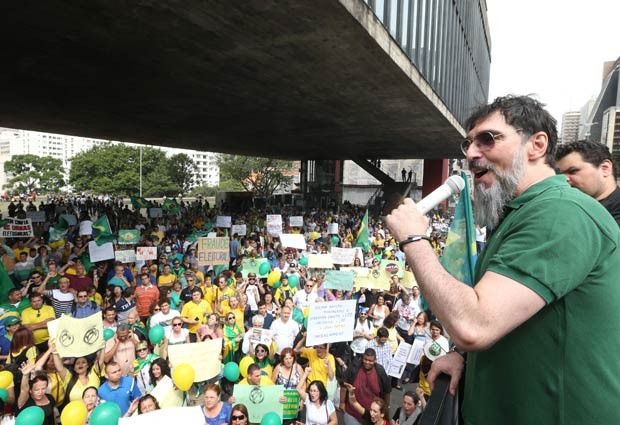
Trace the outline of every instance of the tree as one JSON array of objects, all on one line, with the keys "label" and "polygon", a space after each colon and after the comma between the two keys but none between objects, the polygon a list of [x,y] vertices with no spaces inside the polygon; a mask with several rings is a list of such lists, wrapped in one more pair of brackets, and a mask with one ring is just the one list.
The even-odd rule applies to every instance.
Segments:
[{"label": "tree", "polygon": [[193,160],[187,155],[182,153],[171,156],[169,160],[169,164],[168,173],[172,183],[182,188],[182,193],[186,193],[191,189],[197,168]]},{"label": "tree", "polygon": [[46,192],[55,192],[65,185],[63,174],[64,170],[62,160],[47,156],[41,157],[30,154],[13,156],[11,160],[5,162],[4,167],[5,172],[11,176],[4,187],[14,192],[25,193],[32,193],[33,191]]},{"label": "tree", "polygon": [[292,181],[292,176],[285,174],[292,168],[292,162],[268,158],[252,157],[237,155],[222,154],[218,156],[218,163],[222,180],[233,180],[238,183],[247,191],[252,192],[255,197],[269,197],[281,186],[289,185]]},{"label": "tree", "polygon": [[[77,191],[87,191],[97,193],[107,193],[126,196],[139,194],[140,170],[140,148],[119,144],[103,144],[78,154],[72,159],[69,180]],[[149,147],[142,147],[142,177],[143,196],[177,195],[181,189],[179,185],[173,183],[169,175],[169,161],[162,150]]]}]

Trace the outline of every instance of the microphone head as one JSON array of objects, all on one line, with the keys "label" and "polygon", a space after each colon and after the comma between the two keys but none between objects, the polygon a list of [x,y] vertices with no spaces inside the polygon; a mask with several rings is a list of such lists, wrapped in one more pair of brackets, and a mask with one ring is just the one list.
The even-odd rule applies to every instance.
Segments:
[{"label": "microphone head", "polygon": [[457,175],[453,175],[446,180],[445,183],[449,187],[452,192],[452,194],[456,194],[461,192],[464,188],[465,186],[465,182],[463,178],[461,176]]}]

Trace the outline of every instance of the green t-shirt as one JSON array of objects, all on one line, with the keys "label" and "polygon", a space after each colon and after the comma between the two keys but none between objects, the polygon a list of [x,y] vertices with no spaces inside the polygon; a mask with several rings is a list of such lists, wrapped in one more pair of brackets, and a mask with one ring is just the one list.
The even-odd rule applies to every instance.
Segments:
[{"label": "green t-shirt", "polygon": [[606,424],[617,423],[619,416],[617,404],[620,399],[620,284],[620,232],[613,218],[596,200],[568,186],[563,176],[554,176],[537,183],[509,203],[506,217],[494,231],[476,265],[476,283],[487,270],[506,276],[527,286],[543,298],[547,305],[534,316],[487,350],[468,354],[463,412],[466,424],[550,424],[559,425]]}]

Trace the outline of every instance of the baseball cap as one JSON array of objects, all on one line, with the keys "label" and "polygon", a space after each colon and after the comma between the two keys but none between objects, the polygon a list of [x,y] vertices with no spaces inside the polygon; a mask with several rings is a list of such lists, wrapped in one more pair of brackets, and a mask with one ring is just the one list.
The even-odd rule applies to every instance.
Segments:
[{"label": "baseball cap", "polygon": [[5,326],[10,326],[15,325],[21,323],[20,319],[17,317],[12,316],[5,320]]}]

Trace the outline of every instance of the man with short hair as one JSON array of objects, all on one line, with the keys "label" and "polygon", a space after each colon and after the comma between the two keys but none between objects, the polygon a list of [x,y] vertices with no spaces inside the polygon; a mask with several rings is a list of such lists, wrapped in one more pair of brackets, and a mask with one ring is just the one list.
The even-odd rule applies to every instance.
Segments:
[{"label": "man with short hair", "polygon": [[141,393],[133,377],[124,375],[120,364],[114,361],[106,362],[105,371],[106,382],[99,387],[98,392],[99,397],[103,400],[117,404],[120,408],[122,416],[129,410],[131,402],[141,397]]},{"label": "man with short hair", "polygon": [[137,313],[142,323],[146,324],[150,314],[149,310],[151,305],[159,300],[160,292],[156,286],[152,284],[149,272],[140,274],[139,280],[141,284],[135,288],[135,294],[134,292]]},{"label": "man with short hair", "polygon": [[71,314],[71,309],[75,299],[74,295],[70,290],[70,281],[65,275],[59,279],[59,289],[55,289],[47,290],[45,283],[36,291],[51,300],[56,317],[57,319],[63,314]]},{"label": "man with short hair", "polygon": [[128,324],[124,323],[119,325],[118,325],[115,336],[107,341],[105,345],[105,352],[104,359],[106,363],[113,361],[120,365],[122,376],[130,376],[133,371],[133,363],[135,359],[135,347],[139,340],[137,336],[132,332],[130,330]]},{"label": "man with short hair", "polygon": [[90,316],[94,314],[100,313],[101,309],[97,303],[88,299],[88,291],[86,290],[77,291],[76,300],[73,304],[71,309],[71,313],[74,318],[85,318]]},{"label": "man with short hair", "polygon": [[201,289],[195,286],[191,292],[192,300],[184,305],[181,312],[181,316],[184,323],[188,324],[188,329],[191,342],[197,342],[197,331],[200,325],[206,323],[206,316],[212,312],[210,305],[203,299],[203,295]]},{"label": "man with short hair", "polygon": [[297,291],[293,297],[293,301],[296,307],[302,311],[304,311],[306,307],[308,307],[316,302],[318,296],[316,292],[312,290],[314,286],[312,281],[308,279],[304,284],[303,291]]},{"label": "man with short hair", "polygon": [[578,141],[559,145],[556,154],[557,165],[561,173],[565,175],[569,184],[596,199],[610,212],[620,226],[620,189],[617,184],[618,172],[617,164],[606,145],[596,142]]},{"label": "man with short hair", "polygon": [[172,329],[171,328],[172,321],[175,317],[179,317],[181,314],[178,310],[169,308],[171,307],[170,301],[166,298],[160,300],[160,311],[151,316],[150,325],[151,328],[157,325],[164,326],[165,334],[169,335]]},{"label": "man with short hair", "polygon": [[271,329],[273,337],[278,347],[277,354],[279,355],[284,348],[293,348],[293,344],[296,337],[300,330],[300,326],[298,323],[291,319],[291,309],[287,306],[283,306],[281,309],[281,317],[273,322],[270,329]]},{"label": "man with short hair", "polygon": [[[491,229],[485,249],[477,259],[473,286],[463,284],[444,270],[427,238],[428,218],[420,212],[412,200],[407,199],[385,219],[405,253],[427,302],[459,349],[468,351],[463,410],[464,422],[479,425],[503,423],[615,423],[618,416],[615,400],[620,399],[620,364],[615,357],[620,350],[618,306],[620,302],[620,230],[613,218],[599,202],[581,192],[570,188],[564,176],[556,174],[553,167],[557,133],[554,120],[539,101],[524,96],[506,96],[476,110],[466,123],[467,138],[460,143],[473,175],[476,220]],[[464,359],[459,352],[451,352],[434,361],[428,377],[431,385],[441,371],[451,375],[450,391],[454,394],[464,368]],[[587,403],[582,403],[583,394],[588,394]],[[592,351],[592,341],[598,342]]]},{"label": "man with short hair", "polygon": [[253,363],[248,366],[247,377],[241,380],[238,385],[246,385],[267,386],[274,385],[273,381],[269,377],[262,374],[262,370],[260,368],[256,363]]},{"label": "man with short hair", "polygon": [[24,296],[21,290],[17,288],[11,288],[8,292],[8,301],[0,306],[1,309],[4,309],[4,312],[15,311],[21,314],[26,308],[30,307],[30,303],[29,298]]},{"label": "man with short hair", "polygon": [[265,329],[270,329],[272,323],[273,323],[274,319],[272,315],[268,313],[265,301],[263,300],[262,300],[258,302],[258,312],[257,314],[263,317],[263,323],[262,327]]},{"label": "man with short hair", "polygon": [[47,351],[47,342],[49,339],[49,333],[46,324],[56,318],[53,307],[44,304],[42,295],[38,293],[30,293],[30,301],[31,307],[25,308],[21,315],[23,326],[33,332],[34,338],[34,342],[39,352],[43,352]]}]

